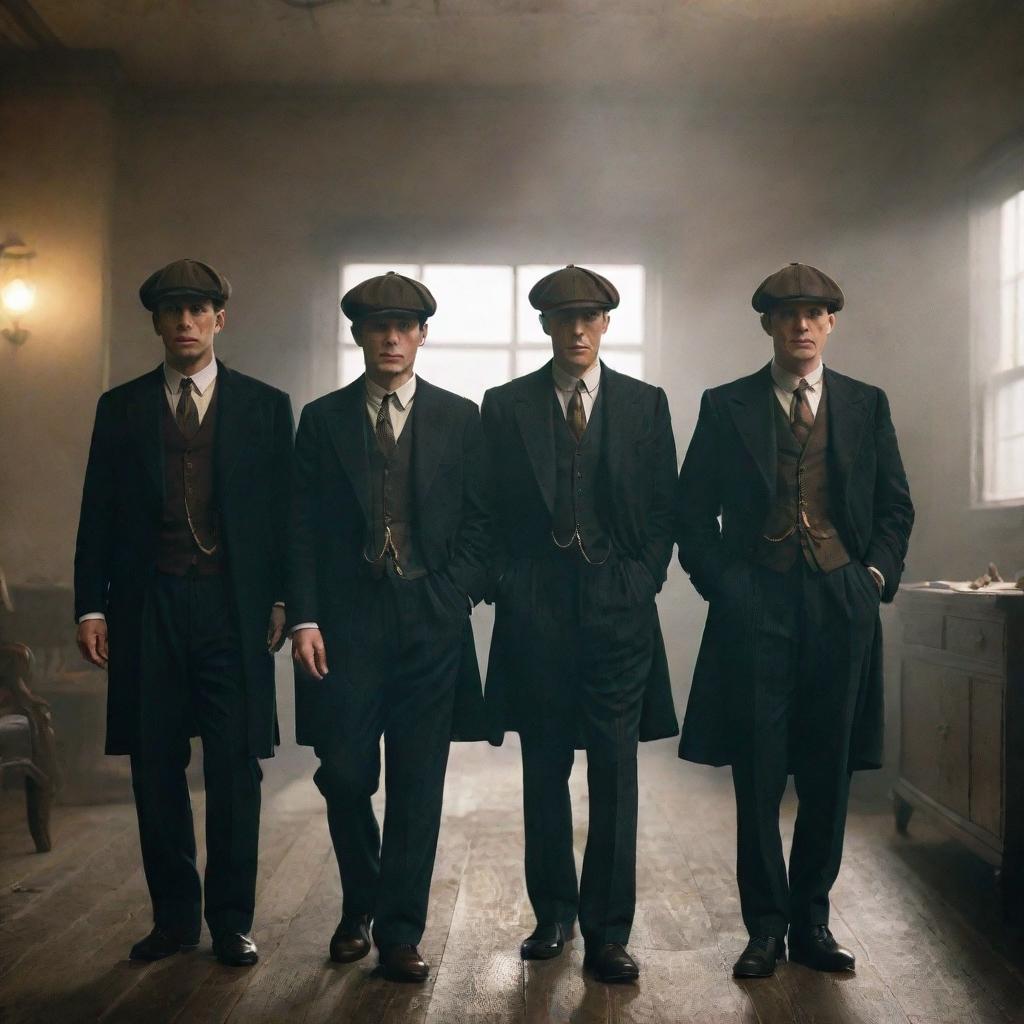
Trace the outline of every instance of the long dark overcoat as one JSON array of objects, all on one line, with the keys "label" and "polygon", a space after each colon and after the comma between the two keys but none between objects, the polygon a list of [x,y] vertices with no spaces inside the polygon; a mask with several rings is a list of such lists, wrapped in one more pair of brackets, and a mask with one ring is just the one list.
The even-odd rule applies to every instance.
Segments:
[{"label": "long dark overcoat", "polygon": [[[628,563],[641,563],[658,591],[664,583],[673,548],[673,513],[677,463],[668,404],[664,391],[602,365],[599,399],[605,417],[596,503],[616,553]],[[551,529],[555,495],[554,396],[551,362],[541,369],[486,392],[482,412],[493,474],[495,520],[492,578],[496,580],[521,562],[552,557]],[[526,698],[519,672],[529,669],[530,652],[524,649],[514,616],[503,603],[499,586],[495,598],[495,621],[487,672],[486,695],[491,743],[501,745],[505,731],[518,731],[526,716],[537,713]],[[663,640],[655,609],[652,665],[646,686],[639,737],[645,741],[676,735],[678,731]]]},{"label": "long dark overcoat", "polygon": [[[107,617],[109,648],[106,753],[133,754],[138,740],[139,689],[142,670],[141,639],[144,608],[150,584],[155,574],[164,492],[164,469],[161,419],[167,403],[162,367],[104,393],[99,399],[85,480],[75,558],[75,616],[102,611]],[[294,418],[286,393],[218,363],[214,499],[220,518],[243,655],[250,755],[272,757],[277,734],[273,660],[267,651],[266,638],[272,604],[284,598],[284,540],[287,523]]]},{"label": "long dark overcoat", "polygon": [[[351,384],[304,407],[296,437],[294,496],[289,546],[288,601],[289,623],[317,622],[324,638],[328,661],[342,657],[352,639],[350,626],[357,580],[367,570],[364,557],[370,502],[370,455],[367,445],[365,380],[362,376]],[[414,529],[418,555],[428,570],[446,574],[460,591],[476,602],[483,596],[489,541],[488,477],[478,408],[474,403],[418,378],[411,413],[414,425],[412,455]],[[483,696],[472,631],[468,618],[464,626],[462,661],[456,692],[451,738],[458,740],[485,739]],[[324,681],[316,681],[295,669],[297,742],[318,746],[332,719]]]},{"label": "long dark overcoat", "polygon": [[[775,492],[777,447],[770,366],[704,393],[694,434],[679,476],[677,536],[680,562],[709,608],[680,741],[680,758],[720,766],[732,763],[735,745],[745,735],[734,711],[755,698],[750,687],[757,674],[752,661],[754,612],[750,587],[743,587],[741,567],[753,558]],[[828,463],[832,509],[836,527],[851,559],[876,567],[886,577],[882,600],[891,602],[901,579],[914,513],[887,400],[884,391],[826,368],[824,372],[829,432]],[[881,623],[877,618],[871,627],[872,654],[851,719],[850,769],[879,767],[882,760],[884,718]]]}]

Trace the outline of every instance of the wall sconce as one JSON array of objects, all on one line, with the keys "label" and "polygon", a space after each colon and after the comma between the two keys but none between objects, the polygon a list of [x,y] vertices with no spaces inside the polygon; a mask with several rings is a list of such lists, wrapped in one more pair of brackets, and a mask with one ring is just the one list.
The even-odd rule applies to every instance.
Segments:
[{"label": "wall sconce", "polygon": [[18,236],[10,236],[0,246],[0,303],[12,322],[12,328],[2,330],[3,337],[16,346],[22,346],[29,336],[29,332],[20,326],[20,317],[32,309],[35,303],[36,289],[31,277],[30,264],[35,255]]}]

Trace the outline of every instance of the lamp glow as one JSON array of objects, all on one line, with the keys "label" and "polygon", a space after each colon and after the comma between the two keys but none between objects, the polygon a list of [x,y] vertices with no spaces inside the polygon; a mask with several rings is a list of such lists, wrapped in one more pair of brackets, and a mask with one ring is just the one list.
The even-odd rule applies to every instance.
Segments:
[{"label": "lamp glow", "polygon": [[16,278],[3,287],[0,291],[0,301],[10,316],[17,317],[31,310],[35,301],[35,288],[20,278]]}]

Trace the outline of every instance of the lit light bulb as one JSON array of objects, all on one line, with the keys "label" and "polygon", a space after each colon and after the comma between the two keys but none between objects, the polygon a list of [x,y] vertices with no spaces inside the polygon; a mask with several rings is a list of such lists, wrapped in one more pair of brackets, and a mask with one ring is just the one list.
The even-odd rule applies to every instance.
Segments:
[{"label": "lit light bulb", "polygon": [[35,287],[19,278],[11,281],[0,290],[0,299],[6,311],[12,316],[18,316],[27,312],[33,307],[35,299]]}]

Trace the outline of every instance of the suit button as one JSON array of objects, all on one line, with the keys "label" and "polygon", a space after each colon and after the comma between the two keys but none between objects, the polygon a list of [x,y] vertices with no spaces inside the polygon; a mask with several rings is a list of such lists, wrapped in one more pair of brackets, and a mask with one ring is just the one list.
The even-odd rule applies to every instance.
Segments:
[{"label": "suit button", "polygon": [[581,472],[577,472],[577,477],[578,479],[582,479],[583,477],[583,473]]}]

